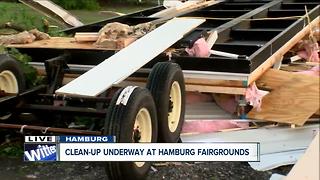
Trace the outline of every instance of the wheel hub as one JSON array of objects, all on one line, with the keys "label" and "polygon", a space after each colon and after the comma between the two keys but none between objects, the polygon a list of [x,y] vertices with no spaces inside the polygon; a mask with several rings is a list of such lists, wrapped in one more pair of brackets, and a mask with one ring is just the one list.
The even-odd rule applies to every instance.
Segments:
[{"label": "wheel hub", "polygon": [[[12,72],[8,70],[5,70],[0,73],[0,97],[5,96],[7,92],[8,93],[18,93],[19,91],[18,81],[17,80],[15,76]],[[4,120],[8,119],[11,115],[10,113],[1,113],[0,116],[0,120]],[[4,116],[2,115],[5,114]]]},{"label": "wheel hub", "polygon": [[169,108],[168,119],[168,125],[170,132],[175,132],[178,126],[180,120],[181,110],[181,104],[182,104],[181,100],[182,94],[181,96],[181,91],[179,83],[176,81],[172,84],[170,92]]},{"label": "wheel hub", "polygon": [[134,143],[138,143],[141,139],[141,133],[139,129],[139,127],[138,127],[134,129],[133,134],[133,141]]},{"label": "wheel hub", "polygon": [[5,91],[7,93],[18,93],[19,89],[18,86],[18,82],[15,76],[11,71],[7,70],[0,72],[0,90]]},{"label": "wheel hub", "polygon": [[136,116],[135,122],[134,123],[132,139],[134,143],[135,142],[137,143],[140,142],[151,142],[152,134],[152,130],[151,117],[149,111],[145,108],[141,108],[143,109],[140,109]]},{"label": "wheel hub", "polygon": [[[136,116],[133,129],[132,140],[134,143],[145,142],[151,142],[152,136],[152,124],[151,117],[149,111],[145,108],[141,108],[143,109],[140,109]],[[144,162],[134,162],[136,166],[141,167],[146,163]]]}]

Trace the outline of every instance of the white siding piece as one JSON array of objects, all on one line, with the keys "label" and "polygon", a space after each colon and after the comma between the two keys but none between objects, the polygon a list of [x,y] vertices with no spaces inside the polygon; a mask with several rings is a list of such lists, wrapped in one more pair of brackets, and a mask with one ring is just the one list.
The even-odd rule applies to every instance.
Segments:
[{"label": "white siding piece", "polygon": [[303,148],[300,150],[291,150],[286,152],[274,153],[268,154],[264,154],[260,156],[260,162],[248,162],[250,166],[254,169],[258,171],[266,171],[277,168],[278,167],[286,165],[295,164],[300,157],[305,153],[306,149],[307,148]]},{"label": "white siding piece", "polygon": [[129,76],[179,40],[186,34],[204,22],[205,22],[205,19],[174,18],[147,34],[128,46],[90,70],[71,82],[56,91],[57,94],[66,94],[82,96],[96,96],[104,91],[120,80]]},{"label": "white siding piece", "polygon": [[264,127],[257,129],[253,129],[236,131],[213,133],[204,134],[196,135],[188,135],[182,136],[182,141],[185,142],[260,142],[260,162],[255,162],[257,163],[250,162],[251,167],[257,170],[267,170],[284,165],[290,164],[294,164],[300,156],[302,156],[305,151],[314,137],[319,131],[319,124],[315,124],[313,125],[307,125],[300,127],[295,128],[285,127]]}]

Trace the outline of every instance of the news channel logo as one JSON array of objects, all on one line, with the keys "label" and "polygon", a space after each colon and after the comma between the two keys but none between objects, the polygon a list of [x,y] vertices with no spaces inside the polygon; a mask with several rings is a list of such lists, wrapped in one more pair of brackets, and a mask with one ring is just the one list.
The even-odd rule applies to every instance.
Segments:
[{"label": "news channel logo", "polygon": [[24,153],[24,161],[56,161],[57,159],[57,152],[56,137],[54,136],[25,136]]}]

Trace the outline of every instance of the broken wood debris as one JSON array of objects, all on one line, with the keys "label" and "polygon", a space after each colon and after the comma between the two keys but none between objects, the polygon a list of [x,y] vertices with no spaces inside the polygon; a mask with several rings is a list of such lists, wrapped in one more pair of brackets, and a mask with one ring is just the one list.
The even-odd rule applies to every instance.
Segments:
[{"label": "broken wood debris", "polygon": [[36,29],[33,29],[29,31],[24,31],[17,34],[10,35],[6,35],[0,36],[0,45],[18,44],[26,44],[34,42],[35,40],[39,40],[50,39],[50,37],[48,34],[41,32],[40,31]]},{"label": "broken wood debris", "polygon": [[319,110],[319,81],[320,81],[319,77],[315,77],[307,75],[301,74],[293,74],[293,73],[276,70],[268,70],[257,83],[261,86],[272,90],[269,94],[264,97],[262,102],[261,111],[258,112],[257,110],[253,109],[248,113],[248,118],[255,119],[259,119],[272,121],[276,122],[293,124],[302,125],[315,113]]},{"label": "broken wood debris", "polygon": [[50,38],[49,34],[42,32],[37,29],[31,29],[33,30],[29,30],[29,34],[30,33],[34,35],[36,39],[34,40],[41,40],[50,39]]},{"label": "broken wood debris", "polygon": [[91,42],[95,41],[94,45],[98,47],[106,48],[111,49],[121,49],[127,46],[137,39],[143,36],[151,31],[155,29],[155,25],[151,23],[143,23],[133,26],[129,26],[129,25],[117,22],[112,22],[114,23],[109,23],[100,29],[98,33],[94,32],[89,32],[83,33],[79,32],[75,34],[75,38],[77,42]]},{"label": "broken wood debris", "polygon": [[36,38],[33,34],[26,31],[23,31],[23,32],[13,35],[8,35],[0,36],[0,45],[15,44],[25,44],[33,42]]}]

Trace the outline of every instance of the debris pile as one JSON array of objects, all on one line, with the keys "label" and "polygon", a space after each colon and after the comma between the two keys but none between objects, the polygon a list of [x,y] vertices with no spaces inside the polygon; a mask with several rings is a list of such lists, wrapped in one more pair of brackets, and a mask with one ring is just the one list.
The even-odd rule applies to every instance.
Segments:
[{"label": "debris pile", "polygon": [[[251,162],[249,163],[252,168],[259,171],[265,171],[282,166],[296,164],[287,177],[312,177],[312,179],[319,179],[319,174],[314,173],[318,171],[319,165],[319,161],[312,161],[312,157],[318,159],[319,155],[319,145],[313,144],[319,144],[319,140],[320,90],[319,86],[320,80],[319,51],[320,35],[318,25],[311,31],[289,50],[283,55],[282,62],[279,69],[270,68],[255,81],[247,87],[244,96],[229,94],[213,94],[209,100],[210,94],[200,93],[187,97],[187,103],[191,100],[199,104],[203,103],[207,103],[209,108],[210,101],[212,101],[210,107],[216,109],[211,111],[213,115],[203,115],[206,113],[200,113],[199,117],[186,116],[186,121],[183,129],[182,142],[188,142],[260,142],[261,146],[261,157],[260,162]],[[186,50],[189,56],[202,57],[207,57],[206,53],[201,52],[208,52],[207,45],[202,38],[195,42],[192,48]],[[231,117],[225,117],[218,111],[218,107],[229,113]],[[303,169],[309,164],[313,164],[314,169],[309,171]],[[203,112],[209,111],[201,107]],[[235,119],[239,116],[244,119]]]},{"label": "debris pile", "polygon": [[104,26],[100,29],[98,33],[76,33],[75,37],[76,41],[81,43],[86,42],[91,42],[95,40],[94,45],[98,47],[113,49],[121,49],[125,47],[137,39],[143,36],[149,32],[155,29],[156,27],[155,25],[149,22],[147,23],[143,23],[133,26],[129,26],[129,25],[117,22],[112,22],[114,23],[109,23]]}]

